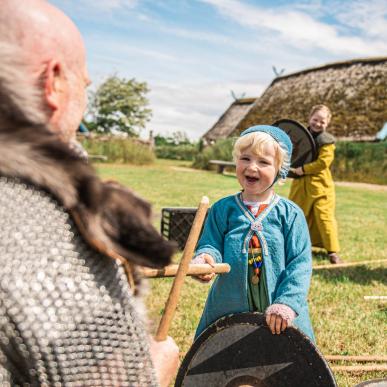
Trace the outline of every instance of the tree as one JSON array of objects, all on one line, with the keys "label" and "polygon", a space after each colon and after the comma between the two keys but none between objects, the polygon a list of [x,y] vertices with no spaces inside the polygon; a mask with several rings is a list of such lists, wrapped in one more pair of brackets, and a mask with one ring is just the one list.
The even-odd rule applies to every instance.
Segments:
[{"label": "tree", "polygon": [[187,145],[191,144],[191,142],[186,133],[182,131],[176,131],[171,134],[172,135],[166,136],[164,136],[160,134],[157,134],[154,138],[156,147],[157,146],[162,146],[167,145],[172,146]]},{"label": "tree", "polygon": [[96,92],[91,95],[89,110],[90,121],[92,122],[91,129],[95,128],[98,131],[108,133],[115,131],[125,132],[130,136],[138,136],[140,130],[145,127],[146,122],[151,118],[151,110],[147,108],[148,100],[144,95],[150,90],[145,82],[138,82],[134,79],[127,80],[116,76],[111,76],[103,83],[99,87]]}]

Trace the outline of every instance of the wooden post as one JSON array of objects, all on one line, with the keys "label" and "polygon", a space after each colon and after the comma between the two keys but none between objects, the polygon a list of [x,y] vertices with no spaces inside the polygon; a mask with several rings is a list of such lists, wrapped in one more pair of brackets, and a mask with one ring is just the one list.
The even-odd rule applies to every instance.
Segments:
[{"label": "wooden post", "polygon": [[169,328],[176,309],[180,293],[186,274],[190,262],[200,234],[209,204],[209,199],[204,196],[200,203],[196,214],[185,246],[182,258],[166,304],[164,313],[160,322],[155,338],[158,341],[164,341],[167,337]]},{"label": "wooden post", "polygon": [[371,365],[365,366],[367,365],[363,365],[359,366],[335,366],[331,367],[333,371],[338,372],[370,372],[383,371],[387,371],[387,365]]},{"label": "wooden post", "polygon": [[372,260],[353,262],[346,262],[339,264],[314,265],[312,270],[331,269],[337,269],[362,265],[379,264],[383,263],[387,263],[387,259],[380,259],[376,260]]},{"label": "wooden post", "polygon": [[[189,264],[186,274],[188,276],[194,276],[213,273],[217,274],[221,274],[230,272],[230,266],[227,264],[216,264],[212,266],[208,264]],[[178,269],[179,265],[175,264],[171,264],[161,269],[142,268],[141,272],[144,277],[151,278],[159,278],[172,277],[176,276]]]},{"label": "wooden post", "polygon": [[380,356],[360,355],[324,355],[325,359],[329,361],[341,361],[360,362],[387,362],[387,356]]}]

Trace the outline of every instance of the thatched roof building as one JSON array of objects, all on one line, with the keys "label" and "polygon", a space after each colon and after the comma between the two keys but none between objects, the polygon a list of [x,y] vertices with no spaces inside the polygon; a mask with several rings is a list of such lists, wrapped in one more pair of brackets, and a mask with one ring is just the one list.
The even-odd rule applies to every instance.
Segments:
[{"label": "thatched roof building", "polygon": [[238,134],[247,127],[258,124],[270,124],[281,118],[291,118],[306,124],[309,112],[313,105],[323,103],[331,108],[333,115],[329,130],[340,139],[358,139],[367,140],[374,139],[376,134],[387,120],[387,57],[379,57],[353,60],[333,63],[275,78],[262,95],[251,104],[247,110],[242,110],[238,117],[236,112],[233,116],[229,126],[227,120],[222,120],[227,114],[233,104],[212,128],[202,137],[214,140]]},{"label": "thatched roof building", "polygon": [[246,114],[249,110],[256,100],[256,98],[243,98],[235,100],[213,126],[210,130],[205,133],[202,137],[207,144],[212,144],[218,139],[223,138],[227,138],[234,133],[241,118],[246,116]]}]

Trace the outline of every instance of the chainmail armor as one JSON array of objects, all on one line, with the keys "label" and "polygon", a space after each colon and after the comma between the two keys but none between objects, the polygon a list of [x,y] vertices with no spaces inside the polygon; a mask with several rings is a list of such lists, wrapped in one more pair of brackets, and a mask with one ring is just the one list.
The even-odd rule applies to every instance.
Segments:
[{"label": "chainmail armor", "polygon": [[55,387],[64,386],[157,386],[155,374],[150,358],[146,332],[133,306],[133,297],[122,266],[112,259],[97,253],[85,243],[67,212],[47,193],[15,179],[0,177],[0,386],[51,386]]}]

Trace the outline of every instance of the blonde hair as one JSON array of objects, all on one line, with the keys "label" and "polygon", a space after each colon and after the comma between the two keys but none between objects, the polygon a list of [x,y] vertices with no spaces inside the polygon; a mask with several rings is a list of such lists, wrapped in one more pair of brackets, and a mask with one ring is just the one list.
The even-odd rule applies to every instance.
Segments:
[{"label": "blonde hair", "polygon": [[313,106],[310,112],[309,116],[309,120],[316,112],[321,111],[325,111],[327,114],[327,123],[328,125],[330,121],[332,116],[332,113],[328,106],[327,106],[323,104],[319,104],[314,106]]},{"label": "blonde hair", "polygon": [[[290,166],[290,156],[287,151],[285,145],[278,142],[270,135],[264,132],[253,132],[238,138],[234,144],[233,153],[233,158],[235,162],[237,161],[243,152],[249,149],[256,155],[260,155],[264,153],[269,145],[273,146],[275,151],[275,166],[277,170],[277,176],[284,170],[288,171]],[[280,179],[283,181],[286,179]]]}]

